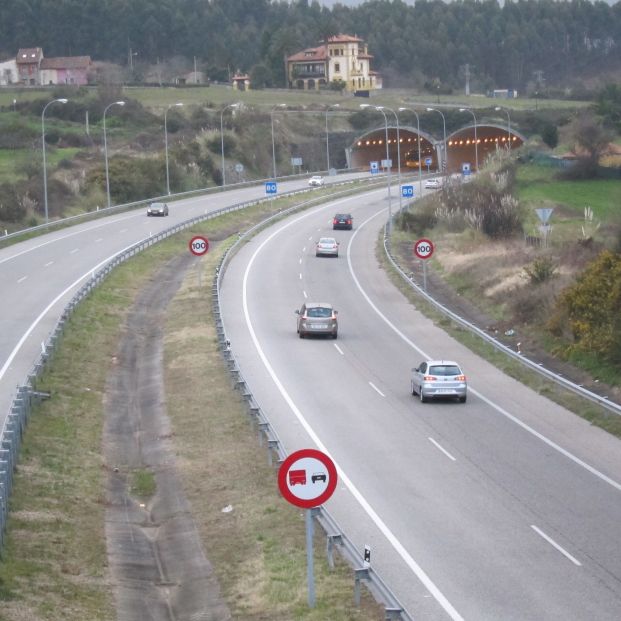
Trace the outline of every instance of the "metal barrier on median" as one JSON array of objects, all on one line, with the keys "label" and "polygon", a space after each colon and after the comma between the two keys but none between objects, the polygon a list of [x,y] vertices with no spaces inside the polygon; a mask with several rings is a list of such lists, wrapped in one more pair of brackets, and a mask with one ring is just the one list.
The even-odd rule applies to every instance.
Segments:
[{"label": "metal barrier on median", "polygon": [[[215,321],[219,345],[233,379],[233,383],[246,401],[249,414],[258,431],[259,442],[267,444],[268,462],[271,466],[275,455],[279,464],[288,456],[267,416],[255,399],[237,364],[222,321],[219,296],[221,283],[228,262],[240,244],[255,233],[257,229],[265,227],[274,217],[271,217],[242,234],[223,256],[215,274],[212,286],[212,310]],[[326,551],[329,565],[333,568],[333,550],[337,549],[354,570],[354,600],[356,605],[360,605],[360,586],[363,582],[375,599],[384,606],[386,620],[414,621],[378,573],[369,566],[365,566],[363,555],[347,537],[334,519],[322,505],[313,510],[312,514],[326,534]],[[299,206],[282,212],[279,217],[300,208]]]},{"label": "metal barrier on median", "polygon": [[[37,382],[47,364],[51,360],[68,321],[76,307],[119,265],[143,250],[202,221],[268,201],[273,199],[263,198],[238,204],[190,219],[135,244],[119,253],[85,282],[67,304],[25,382],[18,388],[10,411],[1,432],[0,467],[0,555],[3,549],[8,515],[8,504],[23,434],[34,406],[50,395],[37,390]],[[325,196],[320,196],[272,215],[241,235],[223,257],[216,271],[212,292],[213,300],[213,313],[220,347],[235,385],[247,402],[248,410],[257,429],[259,442],[266,444],[269,463],[280,463],[286,456],[283,446],[265,414],[255,400],[235,360],[220,317],[219,298],[219,285],[226,262],[241,242],[276,219],[325,200]],[[313,514],[326,533],[328,561],[332,565],[334,548],[338,549],[354,569],[354,600],[359,604],[360,584],[364,582],[376,600],[385,606],[385,619],[392,620],[412,621],[383,580],[372,568],[364,566],[363,558],[325,509],[319,508]],[[305,189],[284,193],[281,197],[307,193],[312,190]],[[375,185],[377,181],[371,181],[368,185]]]}]

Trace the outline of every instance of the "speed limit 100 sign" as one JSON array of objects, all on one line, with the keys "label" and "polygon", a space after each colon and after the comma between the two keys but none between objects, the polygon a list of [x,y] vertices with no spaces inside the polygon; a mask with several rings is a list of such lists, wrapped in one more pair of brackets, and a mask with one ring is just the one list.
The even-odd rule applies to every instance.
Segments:
[{"label": "speed limit 100 sign", "polygon": [[208,239],[202,236],[195,236],[190,240],[189,244],[189,248],[192,253],[197,256],[201,256],[207,253],[209,248],[209,244]]},{"label": "speed limit 100 sign", "polygon": [[415,242],[414,247],[414,253],[418,258],[423,259],[429,259],[432,255],[434,250],[434,246],[432,242],[428,239],[423,238]]}]

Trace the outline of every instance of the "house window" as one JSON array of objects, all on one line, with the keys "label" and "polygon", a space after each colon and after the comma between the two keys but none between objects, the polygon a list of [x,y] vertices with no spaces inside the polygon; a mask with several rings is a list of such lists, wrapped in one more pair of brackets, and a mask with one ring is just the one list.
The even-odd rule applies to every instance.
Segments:
[{"label": "house window", "polygon": [[340,63],[335,63],[335,73],[340,73]]}]

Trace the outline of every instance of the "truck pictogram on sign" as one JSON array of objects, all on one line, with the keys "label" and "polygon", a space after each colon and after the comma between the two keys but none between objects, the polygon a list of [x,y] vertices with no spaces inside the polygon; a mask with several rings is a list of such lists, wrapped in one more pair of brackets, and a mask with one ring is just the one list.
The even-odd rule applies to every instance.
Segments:
[{"label": "truck pictogram on sign", "polygon": [[306,485],[306,470],[289,470],[289,484],[292,486],[299,484]]}]

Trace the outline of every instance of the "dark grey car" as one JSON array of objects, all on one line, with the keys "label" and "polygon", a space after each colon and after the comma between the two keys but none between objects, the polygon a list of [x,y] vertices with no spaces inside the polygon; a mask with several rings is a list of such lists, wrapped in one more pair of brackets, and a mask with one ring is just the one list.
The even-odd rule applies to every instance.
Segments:
[{"label": "dark grey car", "polygon": [[336,340],[338,331],[338,322],[337,317],[338,311],[334,310],[331,304],[325,303],[304,303],[299,310],[294,311],[297,315],[297,331],[301,339],[308,335],[327,335]]},{"label": "dark grey car", "polygon": [[159,202],[155,202],[150,204],[147,210],[147,216],[169,216],[169,209],[166,203]]}]

